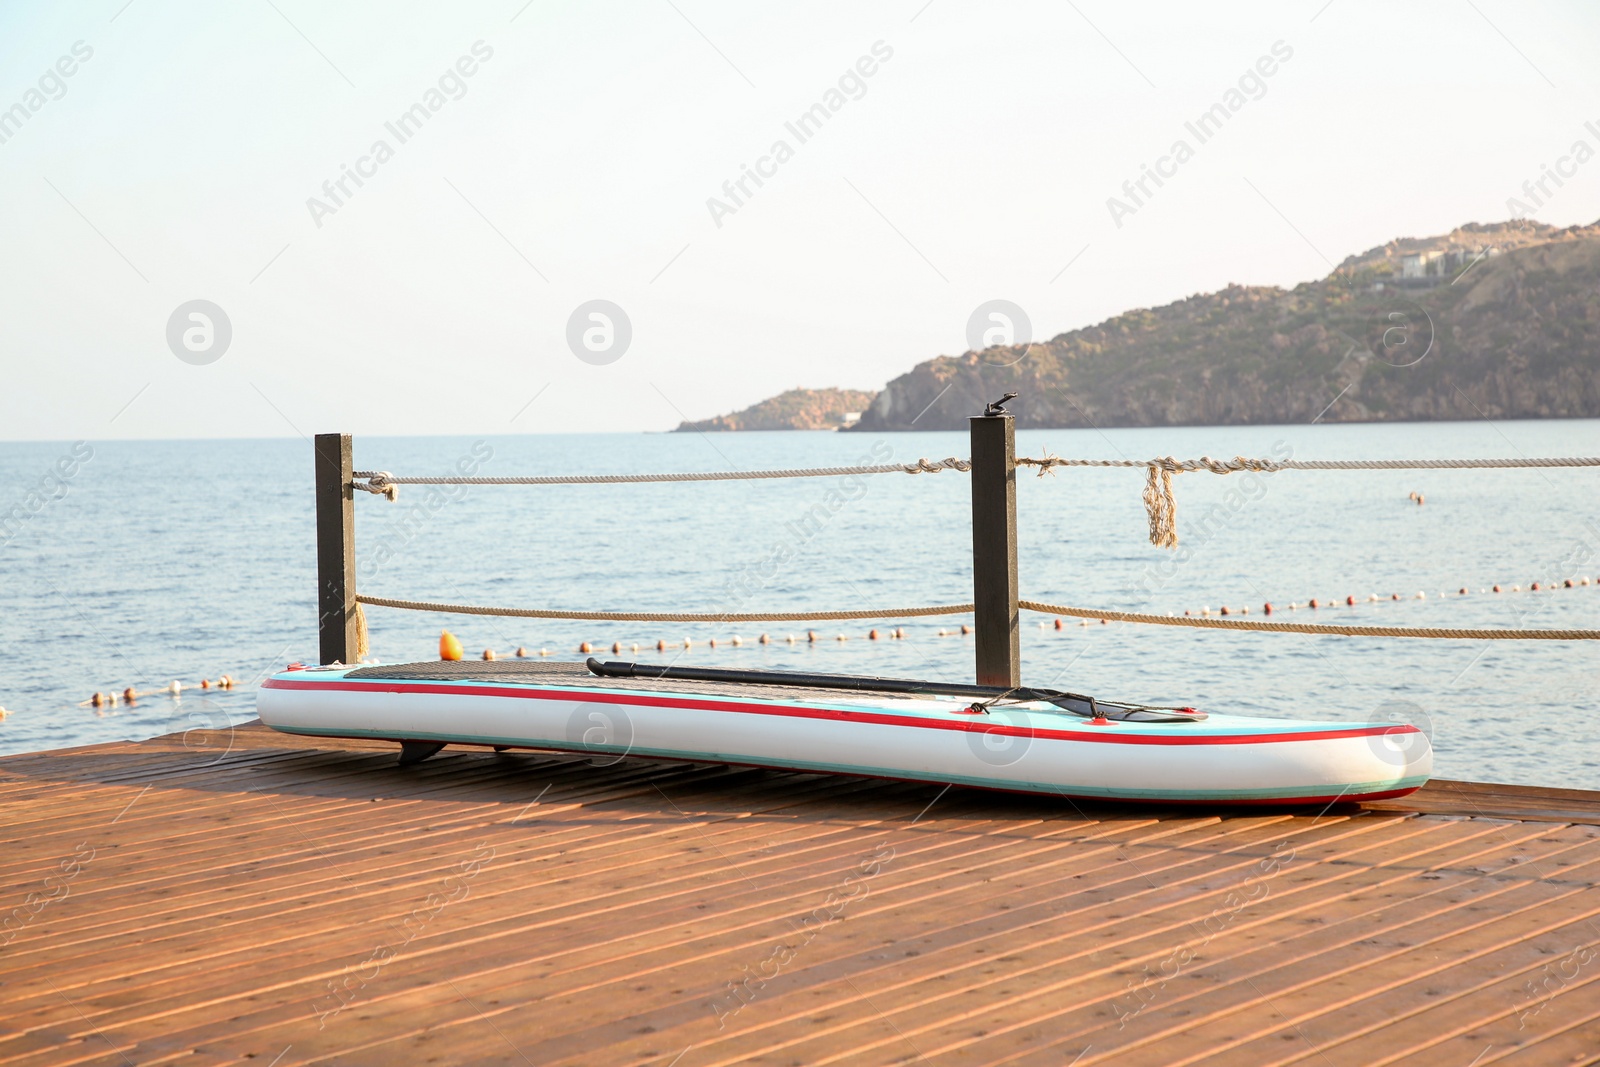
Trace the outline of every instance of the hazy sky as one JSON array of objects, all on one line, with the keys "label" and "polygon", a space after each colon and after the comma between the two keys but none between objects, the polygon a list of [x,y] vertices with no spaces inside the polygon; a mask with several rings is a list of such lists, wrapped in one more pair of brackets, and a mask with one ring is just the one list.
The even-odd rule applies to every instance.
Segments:
[{"label": "hazy sky", "polygon": [[[998,297],[1025,308],[1037,338],[1231,283],[1292,285],[1386,239],[1508,217],[1507,201],[1581,139],[1600,149],[1594,5],[1493,1],[1186,4],[932,2],[760,4],[681,0],[593,3],[313,4],[303,0],[36,2],[0,6],[0,437],[10,439],[656,430],[740,407],[793,385],[874,388],[927,357],[962,352],[972,309]],[[1600,160],[1585,162],[1534,216],[1560,226],[1600,218]],[[1139,201],[1122,192],[1182,140],[1192,151]],[[572,314],[593,299],[624,310],[632,337],[618,358],[621,323]],[[218,358],[221,323],[188,317],[195,299],[220,307],[232,334]],[[1203,144],[1186,126],[1220,103],[1228,116]],[[1113,219],[1110,196],[1137,207]]]}]

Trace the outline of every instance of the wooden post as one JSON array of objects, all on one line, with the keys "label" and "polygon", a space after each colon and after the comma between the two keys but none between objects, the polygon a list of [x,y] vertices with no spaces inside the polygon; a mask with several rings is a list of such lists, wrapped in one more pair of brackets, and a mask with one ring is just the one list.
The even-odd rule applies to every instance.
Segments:
[{"label": "wooden post", "polygon": [[353,464],[352,436],[345,434],[317,434],[314,442],[315,460],[316,528],[318,568],[319,649],[321,663],[355,663],[357,656],[356,583],[352,478]]},{"label": "wooden post", "polygon": [[995,404],[983,415],[970,418],[971,474],[976,670],[978,684],[1014,687],[1021,685],[1019,595],[1017,558],[1015,435],[1013,417]]}]

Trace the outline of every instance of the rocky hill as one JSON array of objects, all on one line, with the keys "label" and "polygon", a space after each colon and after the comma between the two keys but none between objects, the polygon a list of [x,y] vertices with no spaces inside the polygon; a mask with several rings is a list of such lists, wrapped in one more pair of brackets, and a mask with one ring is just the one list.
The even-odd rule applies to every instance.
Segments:
[{"label": "rocky hill", "polygon": [[1464,226],[1446,236],[1398,240],[1349,258],[1324,279],[1286,289],[1234,285],[1157,308],[1136,310],[1026,347],[998,348],[929,360],[889,382],[852,430],[956,429],[1007,390],[1021,394],[1010,406],[1022,427],[1052,427],[1280,423],[1323,421],[1418,420],[1600,416],[1600,224],[1559,230],[1528,219],[1498,224]]},{"label": "rocky hill", "polygon": [[873,402],[876,393],[833,388],[817,389],[796,388],[735,413],[699,421],[686,421],[679,425],[677,432],[739,431],[744,430],[813,430],[838,429],[844,427],[846,415],[863,412]]}]

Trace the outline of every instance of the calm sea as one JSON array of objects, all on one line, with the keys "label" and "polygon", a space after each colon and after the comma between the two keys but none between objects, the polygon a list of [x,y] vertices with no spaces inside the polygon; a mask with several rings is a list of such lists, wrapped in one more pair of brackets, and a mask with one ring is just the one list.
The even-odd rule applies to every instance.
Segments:
[{"label": "calm sea", "polygon": [[[316,656],[311,446],[303,440],[87,443],[73,466],[73,443],[0,444],[0,513],[20,504],[29,517],[0,531],[0,752],[20,752],[150,736],[252,716],[255,682],[273,669]],[[1148,545],[1140,470],[1072,470],[1019,482],[1021,580],[1024,596],[1088,606],[1164,612],[1336,600],[1339,606],[1274,617],[1419,626],[1600,627],[1600,469],[1182,476],[1176,479],[1181,552]],[[361,590],[377,595],[510,606],[672,610],[860,608],[959,602],[971,597],[968,478],[943,475],[625,486],[405,488],[396,504],[362,493],[356,503]],[[1190,631],[1128,625],[1054,626],[1024,615],[1024,679],[1112,697],[1270,716],[1418,721],[1433,734],[1439,776],[1600,789],[1600,648],[1593,643],[1400,640]],[[806,643],[804,625],[704,626],[578,623],[423,614],[368,608],[374,656],[386,661],[434,658],[441,626],[458,634],[471,654],[522,646],[577,660],[580,641],[644,645],[693,638],[697,647],[679,662],[964,679],[972,673],[971,638],[937,635],[961,619],[904,621],[905,640],[866,640],[869,623],[816,624],[825,641]],[[356,466],[408,474],[443,473],[477,449],[484,474],[618,473],[828,465],[968,455],[964,434],[753,433],[357,439]],[[1105,458],[1284,455],[1300,459],[1600,455],[1600,421],[1020,432],[1020,453]],[[226,672],[242,683],[233,692],[156,696],[100,712],[79,704],[93,692],[213,679]],[[757,645],[762,630],[800,642]]]}]

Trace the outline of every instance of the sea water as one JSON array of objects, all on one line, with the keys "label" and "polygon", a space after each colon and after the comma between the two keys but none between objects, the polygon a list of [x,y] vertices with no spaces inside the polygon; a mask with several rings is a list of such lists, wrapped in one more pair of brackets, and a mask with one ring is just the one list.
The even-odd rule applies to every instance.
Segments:
[{"label": "sea water", "polygon": [[[248,721],[263,676],[317,654],[312,448],[301,439],[0,444],[0,660],[0,754],[51,749]],[[1024,597],[1082,606],[1180,614],[1275,605],[1274,620],[1441,627],[1600,628],[1600,469],[1187,474],[1175,477],[1179,550],[1149,545],[1141,469],[1071,469],[1041,477],[1019,471],[1019,574]],[[718,611],[890,609],[971,599],[970,479],[951,473],[844,478],[541,487],[403,488],[397,502],[362,493],[355,499],[359,589],[374,595],[455,603],[596,610]],[[1438,776],[1600,789],[1600,643],[1418,640],[1224,632],[1098,623],[1023,613],[1023,679],[1111,698],[1267,716],[1416,722],[1432,734]],[[457,633],[469,653],[549,649],[555,658],[580,659],[580,642],[643,661],[970,680],[973,639],[947,634],[971,617],[732,625],[580,622],[437,615],[368,607],[373,656],[387,662],[435,658],[441,628]],[[798,433],[619,434],[356,439],[356,467],[412,475],[453,472],[463,460],[487,475],[723,471],[966,458],[965,433]],[[1572,421],[1019,431],[1018,453],[1106,459],[1217,456],[1335,459],[1600,455],[1600,421]],[[191,689],[103,709],[83,705],[91,693],[164,687],[175,678]],[[226,673],[239,683],[231,692],[192,688]]]}]

